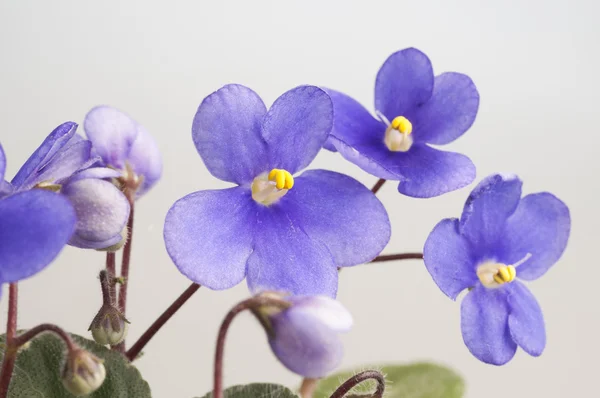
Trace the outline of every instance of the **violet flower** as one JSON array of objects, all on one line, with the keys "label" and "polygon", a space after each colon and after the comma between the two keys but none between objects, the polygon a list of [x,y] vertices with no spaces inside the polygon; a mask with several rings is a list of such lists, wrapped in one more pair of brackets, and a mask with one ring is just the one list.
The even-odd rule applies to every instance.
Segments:
[{"label": "violet flower", "polygon": [[[44,190],[31,190],[0,198],[0,284],[16,282],[27,278],[39,272],[52,262],[67,242],[73,232],[76,220],[74,209],[67,199],[52,192]],[[0,144],[0,182],[4,183],[4,176],[6,164],[6,157]]]},{"label": "violet flower", "polygon": [[461,304],[461,325],[464,341],[471,353],[483,362],[498,365],[506,364],[514,355],[518,345],[532,356],[540,356],[545,346],[546,338],[543,317],[539,304],[524,284],[518,280],[531,281],[541,277],[560,258],[566,246],[570,230],[570,215],[566,205],[550,193],[531,194],[521,198],[522,181],[515,176],[492,175],[481,182],[473,191],[467,201],[460,219],[444,219],[436,226],[427,239],[424,249],[425,265],[440,289],[454,300],[463,289],[470,289]]},{"label": "violet flower", "polygon": [[328,297],[322,296],[305,296],[287,298],[291,305],[288,309],[270,314],[267,319],[270,326],[269,343],[273,352],[283,365],[293,372],[305,377],[318,378],[325,376],[339,366],[343,356],[343,346],[339,337],[339,333],[349,331],[353,322],[351,315],[340,303]]},{"label": "violet flower", "polygon": [[425,54],[414,48],[408,48],[390,55],[378,72],[375,85],[375,107],[377,118],[373,117],[363,106],[349,96],[326,88],[333,102],[335,112],[334,127],[326,148],[339,151],[342,156],[374,176],[384,179],[399,181],[398,192],[408,196],[424,198],[437,196],[470,184],[475,179],[475,167],[469,158],[458,153],[440,151],[430,145],[445,145],[455,140],[468,130],[475,119],[479,104],[479,94],[471,79],[464,74],[448,72],[434,77],[431,62]]},{"label": "violet flower", "polygon": [[332,127],[333,110],[330,98],[323,90],[313,86],[301,86],[284,93],[268,110],[255,92],[241,85],[227,85],[204,99],[196,114],[192,129],[194,143],[207,168],[215,177],[237,184],[234,188],[195,192],[177,201],[168,212],[165,223],[164,234],[167,251],[179,270],[191,280],[212,289],[228,289],[246,278],[251,291],[274,290],[306,295],[313,294],[336,295],[338,275],[337,268],[363,263],[375,257],[387,244],[390,234],[389,220],[383,205],[366,187],[348,176],[325,170],[307,171],[296,178],[292,175],[308,166],[320,150]]},{"label": "violet flower", "polygon": [[128,166],[137,178],[142,178],[142,184],[136,192],[137,199],[145,194],[158,180],[162,173],[162,159],[156,143],[144,127],[124,113],[112,107],[102,105],[95,107],[89,111],[84,120],[84,129],[88,138],[93,144],[95,151],[102,159],[105,165],[119,170],[124,174],[128,174]]}]

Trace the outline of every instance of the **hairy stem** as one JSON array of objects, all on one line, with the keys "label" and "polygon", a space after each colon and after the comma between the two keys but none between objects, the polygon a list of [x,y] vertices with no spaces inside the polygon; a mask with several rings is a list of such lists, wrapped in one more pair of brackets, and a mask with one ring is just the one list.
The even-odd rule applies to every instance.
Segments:
[{"label": "hairy stem", "polygon": [[131,361],[135,360],[146,345],[162,327],[192,296],[201,286],[193,282],[157,319],[138,340],[126,353],[126,357]]},{"label": "hairy stem", "polygon": [[319,379],[309,378],[304,378],[301,385],[299,390],[299,394],[301,398],[312,398],[316,389]]},{"label": "hairy stem", "polygon": [[15,347],[19,347],[23,345],[34,338],[41,333],[48,332],[53,333],[63,340],[66,345],[69,352],[78,349],[77,345],[73,341],[67,332],[61,328],[53,324],[41,324],[18,336],[13,340]]},{"label": "hairy stem", "polygon": [[[130,212],[127,225],[128,235],[127,240],[124,246],[123,250],[121,268],[121,279],[122,279],[119,290],[118,299],[118,308],[125,317],[126,315],[127,293],[129,282],[129,274],[131,255],[133,236],[134,214],[135,190],[125,187],[124,192],[130,204]],[[125,340],[114,348],[121,353],[125,353]]]},{"label": "hairy stem", "polygon": [[417,259],[423,259],[423,253],[418,253],[414,252],[416,253],[405,253],[386,255],[381,255],[376,257],[375,259],[371,260],[371,263],[376,262],[382,262],[398,260]]},{"label": "hairy stem", "polygon": [[385,179],[379,179],[376,183],[371,190],[374,193],[372,194],[376,194],[379,191],[386,181]]},{"label": "hairy stem", "polygon": [[0,373],[0,398],[6,398],[16,359],[17,347],[19,347],[14,344],[17,325],[18,293],[18,287],[17,283],[9,283],[9,291],[8,314],[7,321],[5,347],[4,356]]},{"label": "hairy stem", "polygon": [[267,296],[256,296],[239,303],[228,312],[223,321],[219,330],[216,345],[214,365],[214,373],[213,398],[223,398],[223,386],[222,379],[224,347],[227,333],[230,326],[234,318],[240,313],[247,310],[257,309],[262,306],[272,306],[283,309],[288,308],[290,304],[284,300]]},{"label": "hairy stem", "polygon": [[112,289],[112,283],[111,278],[106,270],[101,270],[99,276],[101,286],[103,305],[112,306],[114,302],[113,298]]},{"label": "hairy stem", "polygon": [[382,398],[385,388],[385,380],[383,375],[381,372],[373,370],[368,370],[359,373],[353,376],[342,384],[337,389],[329,398],[342,398],[351,390],[356,386],[361,383],[367,380],[375,380],[377,383],[377,387],[375,392],[370,396],[373,398]]}]

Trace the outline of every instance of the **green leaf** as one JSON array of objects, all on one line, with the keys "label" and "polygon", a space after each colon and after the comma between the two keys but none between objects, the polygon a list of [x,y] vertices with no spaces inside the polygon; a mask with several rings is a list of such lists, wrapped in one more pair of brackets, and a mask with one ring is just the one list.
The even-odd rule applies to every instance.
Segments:
[{"label": "green leaf", "polygon": [[[363,367],[359,370],[342,372],[333,375],[321,380],[316,389],[315,398],[329,397],[341,384],[355,374],[366,369],[373,369],[381,371],[385,376],[386,381],[385,398],[461,398],[465,390],[464,382],[460,376],[450,369],[442,366],[430,363],[416,363],[408,365],[378,365]],[[367,394],[375,391],[376,381],[368,381],[361,384],[350,392],[357,394]]]},{"label": "green leaf", "polygon": [[[48,332],[33,339],[30,343],[22,347],[17,357],[16,363],[9,389],[9,396],[13,398],[70,398],[75,397],[62,386],[61,376],[66,348],[62,340]],[[132,365],[120,354],[94,342],[76,335],[71,335],[75,342],[81,347],[103,359],[107,375],[103,384],[96,392],[86,397],[95,398],[151,398],[150,388],[147,382],[143,380],[138,370]],[[3,334],[0,338],[0,344],[4,347],[5,337]],[[4,355],[4,349],[0,354],[0,360]]]},{"label": "green leaf", "polygon": [[[298,398],[298,396],[286,387],[277,384],[257,383],[252,383],[254,384],[240,385],[231,387],[224,390],[224,398]],[[212,392],[211,392],[201,398],[212,398]]]}]

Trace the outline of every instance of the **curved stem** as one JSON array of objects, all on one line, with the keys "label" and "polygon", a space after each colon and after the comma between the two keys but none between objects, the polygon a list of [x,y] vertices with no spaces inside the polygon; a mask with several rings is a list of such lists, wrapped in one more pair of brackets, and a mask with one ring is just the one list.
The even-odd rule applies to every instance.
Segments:
[{"label": "curved stem", "polygon": [[267,305],[283,309],[288,308],[290,304],[284,300],[267,296],[256,296],[239,303],[228,312],[223,321],[219,330],[216,344],[214,368],[213,398],[223,398],[222,372],[223,368],[223,362],[224,346],[228,330],[234,318],[240,313],[246,310],[253,309]]},{"label": "curved stem", "polygon": [[376,183],[371,190],[374,193],[372,194],[376,194],[384,184],[387,181],[384,179],[379,179]]},{"label": "curved stem", "polygon": [[415,252],[416,253],[405,253],[386,255],[381,255],[370,261],[371,263],[376,262],[383,262],[396,260],[417,259],[423,259],[423,253],[419,253]]},{"label": "curved stem", "polygon": [[6,334],[5,347],[4,356],[0,373],[0,398],[7,398],[8,390],[14,368],[16,359],[17,350],[14,344],[17,325],[18,295],[18,287],[17,283],[11,283],[9,286],[9,293],[8,312]]},{"label": "curved stem", "polygon": [[299,394],[301,398],[312,398],[316,389],[319,379],[309,378],[304,378],[301,385],[299,390]]},{"label": "curved stem", "polygon": [[353,376],[338,387],[336,391],[329,398],[341,398],[345,396],[350,390],[359,384],[367,380],[374,380],[377,382],[377,386],[376,391],[372,394],[371,398],[382,398],[385,388],[385,380],[383,375],[381,372],[373,370],[368,370],[359,373]]},{"label": "curved stem", "polygon": [[156,320],[126,353],[126,357],[131,361],[135,360],[146,345],[162,327],[192,296],[201,286],[193,282]]},{"label": "curved stem", "polygon": [[17,348],[25,344],[40,334],[40,333],[49,332],[53,333],[63,340],[66,345],[69,352],[78,349],[78,347],[73,341],[67,332],[66,332],[61,328],[53,324],[41,324],[16,337],[13,341],[14,346]]}]

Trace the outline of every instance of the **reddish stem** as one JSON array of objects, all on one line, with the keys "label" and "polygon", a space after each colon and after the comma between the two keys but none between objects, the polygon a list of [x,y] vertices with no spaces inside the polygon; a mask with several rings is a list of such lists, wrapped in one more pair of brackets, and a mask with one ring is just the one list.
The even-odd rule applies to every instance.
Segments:
[{"label": "reddish stem", "polygon": [[[124,190],[125,195],[129,201],[130,207],[130,212],[127,227],[128,233],[127,240],[124,246],[123,250],[121,268],[121,282],[118,295],[118,308],[125,317],[126,315],[127,293],[129,282],[129,274],[131,255],[133,236],[134,212],[135,190],[126,187]],[[125,340],[118,344],[115,348],[118,352],[125,353]]]},{"label": "reddish stem", "polygon": [[401,254],[381,255],[376,257],[375,259],[371,260],[371,263],[376,262],[383,262],[396,260],[417,259],[423,259],[423,253],[399,253]]},{"label": "reddish stem", "polygon": [[146,345],[161,328],[187,301],[201,286],[193,282],[158,318],[126,353],[126,357],[131,361],[135,360]]},{"label": "reddish stem", "polygon": [[13,341],[15,347],[19,347],[25,344],[34,338],[38,335],[45,332],[49,332],[53,333],[63,340],[66,345],[69,352],[76,350],[78,347],[73,341],[67,332],[61,328],[53,324],[41,324],[16,337]]},{"label": "reddish stem", "polygon": [[381,372],[373,370],[368,370],[359,373],[353,376],[342,384],[337,389],[329,398],[342,398],[353,388],[364,381],[371,379],[377,381],[377,388],[375,392],[371,395],[371,398],[382,398],[385,388],[385,381],[384,377]]},{"label": "reddish stem", "polygon": [[386,181],[385,179],[379,179],[376,183],[371,190],[374,193],[372,194],[376,194],[379,191]]},{"label": "reddish stem", "polygon": [[17,349],[14,345],[15,336],[17,328],[18,293],[18,288],[17,283],[9,283],[9,290],[8,313],[6,333],[5,348],[4,356],[0,373],[0,398],[6,398],[7,396],[10,383],[16,359]]}]

